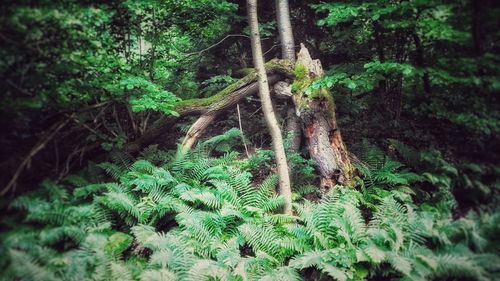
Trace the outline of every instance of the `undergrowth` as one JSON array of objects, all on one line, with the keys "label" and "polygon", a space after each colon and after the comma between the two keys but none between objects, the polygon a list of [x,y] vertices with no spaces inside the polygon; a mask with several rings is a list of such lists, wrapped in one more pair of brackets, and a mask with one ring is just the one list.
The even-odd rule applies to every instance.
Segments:
[{"label": "undergrowth", "polygon": [[[19,197],[9,204],[8,215],[1,222],[2,228],[0,254],[1,280],[333,280],[359,280],[381,278],[385,280],[494,280],[500,273],[497,238],[500,233],[500,214],[493,209],[471,210],[464,216],[457,218],[454,213],[457,203],[453,195],[453,181],[459,181],[458,171],[445,161],[432,161],[435,165],[416,173],[386,155],[379,149],[365,145],[360,153],[356,186],[333,188],[317,202],[306,200],[302,195],[314,192],[311,165],[297,155],[290,158],[295,165],[294,176],[304,180],[295,186],[294,216],[279,213],[284,201],[275,191],[277,177],[271,174],[254,184],[252,173],[273,156],[260,151],[247,160],[226,146],[236,134],[233,130],[230,134],[204,142],[191,152],[166,152],[150,146],[137,160],[122,154],[115,154],[110,162],[91,164],[82,174],[70,176],[58,184],[48,180],[35,192]],[[413,155],[410,148],[395,142],[396,151],[416,165],[425,165],[425,155]]]}]

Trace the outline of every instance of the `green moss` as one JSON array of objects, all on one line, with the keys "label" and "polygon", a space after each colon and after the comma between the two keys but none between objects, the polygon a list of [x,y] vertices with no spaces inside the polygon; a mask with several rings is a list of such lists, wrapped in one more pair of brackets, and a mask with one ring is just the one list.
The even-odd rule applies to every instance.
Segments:
[{"label": "green moss", "polygon": [[297,63],[294,69],[294,73],[295,79],[299,79],[297,80],[303,79],[307,77],[308,77],[308,71],[306,67],[302,64],[301,63]]},{"label": "green moss", "polygon": [[313,84],[314,80],[310,78],[307,68],[301,63],[297,63],[294,69],[294,74],[295,78],[292,84],[292,92],[300,97],[296,99],[296,101],[298,106],[302,108],[307,108],[309,105],[311,100],[316,99],[323,99],[328,102],[329,106],[333,106],[334,104],[333,96],[330,93],[327,88],[314,89],[310,86]]},{"label": "green moss", "polygon": [[[181,112],[188,108],[209,106],[224,99],[226,97],[242,86],[257,80],[257,75],[255,69],[250,69],[247,75],[224,89],[216,94],[210,97],[197,99],[191,99],[180,101],[176,103],[174,111]],[[279,60],[275,59],[266,63],[265,66],[267,73],[279,73],[289,77],[294,77],[292,67],[289,61],[285,60]]]},{"label": "green moss", "polygon": [[297,63],[294,69],[294,76],[295,78],[292,84],[292,91],[293,93],[302,95],[305,91],[311,84],[312,82],[310,78],[309,79],[308,71],[306,67],[300,63]]}]

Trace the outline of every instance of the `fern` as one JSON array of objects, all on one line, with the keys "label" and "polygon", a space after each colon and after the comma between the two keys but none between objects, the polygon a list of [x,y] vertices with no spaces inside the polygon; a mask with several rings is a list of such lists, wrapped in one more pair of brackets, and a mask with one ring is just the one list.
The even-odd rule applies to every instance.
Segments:
[{"label": "fern", "polygon": [[242,136],[240,130],[236,128],[232,128],[221,135],[215,136],[208,140],[202,143],[202,146],[205,146],[218,152],[226,153],[230,151],[236,145],[240,143]]},{"label": "fern", "polygon": [[[74,178],[75,187],[46,181],[41,189],[19,197],[10,204],[10,211],[16,215],[1,221],[7,232],[0,234],[0,268],[6,280],[240,280],[302,280],[306,272],[315,271],[319,279],[352,280],[363,279],[367,276],[396,279],[427,280],[434,278],[469,278],[479,280],[495,279],[499,273],[497,240],[499,215],[471,211],[466,217],[454,219],[450,208],[439,206],[454,198],[443,182],[435,181],[444,191],[427,204],[415,206],[412,196],[416,194],[410,186],[419,182],[420,178],[404,169],[400,163],[390,160],[378,150],[365,151],[370,158],[358,166],[360,191],[348,188],[334,188],[318,202],[302,200],[293,204],[295,215],[279,214],[284,199],[275,192],[278,177],[271,175],[257,185],[252,182],[252,176],[235,153],[229,152],[217,158],[209,155],[214,141],[189,152],[166,153],[151,147],[136,161],[125,155],[113,157],[112,162],[100,165],[115,179],[107,183],[96,183]],[[300,193],[314,192],[314,187],[310,186]],[[155,153],[165,158],[155,157]]]},{"label": "fern", "polygon": [[42,266],[36,261],[28,255],[20,251],[10,250],[9,252],[10,258],[13,264],[12,269],[15,277],[24,280],[34,280],[47,281],[60,280],[53,272]]}]

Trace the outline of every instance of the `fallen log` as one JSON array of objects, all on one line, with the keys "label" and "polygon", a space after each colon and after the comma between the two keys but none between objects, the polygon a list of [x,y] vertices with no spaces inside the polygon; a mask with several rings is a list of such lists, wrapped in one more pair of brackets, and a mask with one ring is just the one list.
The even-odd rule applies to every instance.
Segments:
[{"label": "fallen log", "polygon": [[[213,96],[207,98],[191,99],[181,101],[176,104],[174,109],[178,114],[178,116],[163,116],[156,120],[142,136],[126,145],[125,150],[129,153],[133,154],[138,152],[144,147],[151,143],[170,128],[178,118],[193,115],[201,115],[205,121],[197,122],[200,127],[190,129],[191,133],[187,133],[193,138],[185,141],[187,146],[192,146],[203,132],[204,128],[209,124],[205,122],[211,119],[214,120],[217,115],[234,106],[244,98],[254,94],[258,92],[257,75],[254,69],[244,77]],[[281,79],[293,77],[293,66],[287,60],[272,60],[265,64],[266,71],[269,75],[269,83],[273,84]]]}]

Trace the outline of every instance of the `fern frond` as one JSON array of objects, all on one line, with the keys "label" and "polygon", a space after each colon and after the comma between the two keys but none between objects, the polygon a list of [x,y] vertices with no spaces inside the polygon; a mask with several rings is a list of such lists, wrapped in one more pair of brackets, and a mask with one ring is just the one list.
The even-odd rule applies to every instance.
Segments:
[{"label": "fern frond", "polygon": [[184,280],[189,281],[201,281],[205,280],[208,281],[213,278],[217,278],[219,280],[229,280],[230,273],[227,269],[220,265],[216,262],[211,260],[198,260],[192,267],[188,272]]},{"label": "fern frond", "polygon": [[391,254],[387,255],[387,260],[392,267],[397,271],[407,276],[409,276],[412,270],[412,266],[409,260],[406,258],[395,253],[389,253]]},{"label": "fern frond", "polygon": [[141,211],[137,207],[137,203],[135,198],[129,194],[122,192],[112,191],[105,194],[106,196],[102,197],[101,203],[112,211],[118,213],[124,220],[128,215],[134,218],[139,221],[141,217]]},{"label": "fern frond", "polygon": [[97,165],[97,166],[102,169],[110,176],[114,179],[117,180],[119,180],[122,175],[124,174],[125,170],[123,169],[118,165],[112,163],[106,162],[104,162]]},{"label": "fern frond", "polygon": [[240,142],[241,138],[241,133],[239,129],[235,128],[231,128],[231,129],[225,132],[224,134],[212,137],[212,138],[204,142],[203,143],[202,145],[219,152],[227,152],[231,150],[234,146]]},{"label": "fern frond", "polygon": [[256,251],[262,251],[267,253],[273,256],[278,257],[281,253],[279,245],[280,237],[273,229],[268,226],[246,223],[238,227],[242,235],[247,243]]},{"label": "fern frond", "polygon": [[160,268],[162,269],[149,269],[142,272],[140,278],[141,281],[168,281],[179,280],[178,275],[177,277],[175,273],[164,268]]},{"label": "fern frond", "polygon": [[320,268],[322,264],[329,261],[330,259],[329,255],[329,251],[313,250],[292,258],[289,263],[289,267],[290,266],[297,269],[303,269],[307,268],[312,267]]},{"label": "fern frond", "polygon": [[344,270],[330,264],[323,264],[322,267],[322,271],[327,273],[328,275],[336,280],[341,281],[346,281],[348,280],[348,276]]},{"label": "fern frond", "polygon": [[278,176],[273,174],[273,175],[267,177],[262,183],[257,186],[257,192],[259,196],[260,197],[256,203],[257,207],[259,205],[266,200],[266,199],[271,197],[275,192],[274,192],[276,187],[278,183]]},{"label": "fern frond", "polygon": [[58,278],[57,279],[56,275],[45,267],[41,266],[40,264],[27,254],[21,251],[13,250],[11,249],[9,252],[9,256],[11,260],[11,267],[16,277],[22,280],[35,280],[45,281],[62,280]]},{"label": "fern frond", "polygon": [[435,277],[464,277],[473,278],[477,280],[489,280],[485,277],[485,273],[483,268],[467,255],[461,253],[457,253],[449,252],[451,253],[439,254],[437,256],[438,266],[434,274]]},{"label": "fern frond", "polygon": [[285,198],[282,196],[272,196],[274,197],[266,198],[267,200],[262,202],[258,205],[263,211],[267,213],[278,210],[280,208],[285,204]]},{"label": "fern frond", "polygon": [[131,272],[128,269],[123,263],[116,262],[112,262],[110,265],[110,278],[111,280],[115,280],[132,281],[133,280]]},{"label": "fern frond", "polygon": [[258,280],[260,281],[298,281],[303,280],[297,271],[293,268],[286,266],[282,266],[275,269],[271,272],[263,276]]},{"label": "fern frond", "polygon": [[[96,184],[91,184],[79,187],[74,189],[73,192],[73,196],[77,199],[86,199],[91,196],[95,194],[98,194],[106,190],[107,190],[106,184],[100,183]],[[115,184],[113,183],[107,183],[110,184]]]}]

